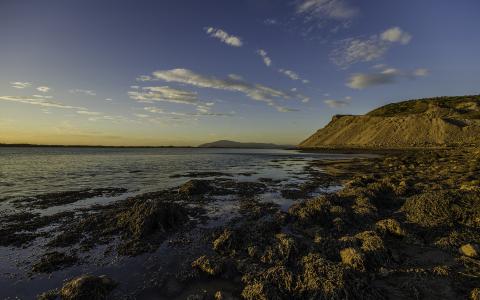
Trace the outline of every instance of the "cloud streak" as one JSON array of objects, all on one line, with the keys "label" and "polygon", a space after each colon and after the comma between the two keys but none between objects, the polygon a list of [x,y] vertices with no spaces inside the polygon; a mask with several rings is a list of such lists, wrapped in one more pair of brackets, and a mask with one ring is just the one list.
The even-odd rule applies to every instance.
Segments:
[{"label": "cloud streak", "polygon": [[199,74],[187,69],[172,69],[170,70],[162,70],[153,72],[149,80],[159,80],[163,81],[189,85],[197,87],[236,92],[242,93],[252,100],[264,102],[282,112],[284,112],[288,109],[276,103],[278,99],[288,99],[297,98],[301,100],[305,99],[305,97],[298,94],[294,94],[259,84],[253,84],[246,81],[240,76],[232,74],[223,79],[216,78],[216,77]]},{"label": "cloud streak", "polygon": [[38,106],[55,108],[68,109],[73,109],[86,110],[86,109],[82,107],[66,105],[52,100],[45,100],[47,99],[31,96],[0,96],[0,101],[14,102],[19,103],[34,105]]},{"label": "cloud streak", "polygon": [[198,104],[198,100],[197,93],[179,89],[171,88],[168,86],[151,86],[149,87],[143,87],[139,89],[133,91],[129,91],[128,94],[131,99],[141,102],[151,103],[155,101],[167,102],[174,103],[196,105]]},{"label": "cloud streak", "polygon": [[260,101],[271,102],[275,98],[289,98],[289,95],[282,91],[259,84],[251,84],[241,79],[230,77],[226,79],[220,79],[210,76],[206,76],[199,74],[187,69],[171,69],[173,70],[159,71],[154,71],[153,76],[157,79],[169,82],[174,82],[181,83],[204,88],[208,88],[238,92],[242,93],[254,100]]},{"label": "cloud streak", "polygon": [[81,94],[89,96],[96,96],[96,92],[92,90],[78,89],[73,89],[69,90],[70,93],[77,94]]},{"label": "cloud streak", "polygon": [[10,82],[11,86],[14,88],[19,89],[23,89],[27,88],[31,86],[31,83],[29,82],[22,82],[16,81],[18,82]]},{"label": "cloud streak", "polygon": [[428,75],[428,69],[418,69],[412,72],[406,73],[400,71],[400,70],[392,68],[387,68],[380,72],[374,73],[361,73],[353,74],[349,79],[346,85],[353,89],[362,89],[374,86],[390,84],[395,83],[398,79],[403,78],[409,78],[414,79],[417,77],[423,77]]},{"label": "cloud streak", "polygon": [[323,102],[331,108],[341,108],[349,105],[349,103],[345,101],[340,100],[328,99]]},{"label": "cloud streak", "polygon": [[209,27],[205,28],[205,30],[208,35],[214,38],[218,39],[222,42],[230,46],[237,47],[241,47],[243,44],[242,40],[240,37],[228,34],[227,32],[221,29],[219,29],[211,27]]}]

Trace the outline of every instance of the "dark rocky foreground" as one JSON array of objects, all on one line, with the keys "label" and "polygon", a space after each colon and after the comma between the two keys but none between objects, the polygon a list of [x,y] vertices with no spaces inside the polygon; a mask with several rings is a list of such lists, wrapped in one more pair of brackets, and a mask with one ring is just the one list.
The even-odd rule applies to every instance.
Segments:
[{"label": "dark rocky foreground", "polygon": [[[258,196],[275,183],[267,179],[257,182],[237,182],[232,179],[191,180],[179,188],[135,196],[111,205],[45,216],[33,213],[24,213],[4,218],[0,230],[1,246],[29,247],[41,239],[42,256],[29,265],[31,274],[46,273],[88,263],[84,254],[103,246],[105,256],[111,255],[148,258],[152,263],[141,286],[132,287],[133,278],[128,277],[129,269],[123,269],[124,275],[113,278],[82,274],[67,278],[63,285],[39,295],[40,299],[326,299],[480,299],[480,151],[476,149],[397,151],[375,159],[357,159],[346,161],[313,161],[305,171],[311,173],[311,179],[303,185],[282,191],[283,196],[301,199],[320,186],[343,184],[343,190],[300,201],[283,212],[278,205],[261,201]],[[209,223],[210,215],[205,205],[220,195],[238,198],[238,215],[219,223]],[[58,197],[42,197],[41,207],[48,207],[48,199],[58,203]],[[157,256],[160,248],[171,254],[164,256]],[[38,230],[48,226],[51,230]]]}]

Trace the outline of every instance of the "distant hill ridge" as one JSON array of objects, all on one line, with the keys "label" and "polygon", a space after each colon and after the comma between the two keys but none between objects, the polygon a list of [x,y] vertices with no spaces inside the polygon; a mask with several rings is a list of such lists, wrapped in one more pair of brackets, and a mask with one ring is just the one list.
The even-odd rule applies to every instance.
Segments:
[{"label": "distant hill ridge", "polygon": [[292,147],[294,146],[282,145],[278,145],[270,143],[249,143],[239,142],[227,140],[221,140],[217,141],[200,145],[197,147],[204,148],[247,148],[268,149],[275,149]]},{"label": "distant hill ridge", "polygon": [[364,115],[357,116],[351,115],[340,115],[334,116],[329,124],[298,145],[301,148],[391,148],[438,147],[468,145],[480,145],[480,94],[471,96],[441,97],[412,100],[389,104],[376,109]]}]

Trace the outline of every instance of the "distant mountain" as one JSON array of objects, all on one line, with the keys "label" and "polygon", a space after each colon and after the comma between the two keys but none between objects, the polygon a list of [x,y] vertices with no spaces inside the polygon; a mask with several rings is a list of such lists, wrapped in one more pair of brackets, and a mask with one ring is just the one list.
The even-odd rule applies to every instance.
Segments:
[{"label": "distant mountain", "polygon": [[284,145],[278,145],[270,143],[248,143],[238,142],[226,140],[221,140],[217,141],[200,145],[197,147],[204,148],[242,148],[265,149],[276,149],[291,148],[294,146]]},{"label": "distant mountain", "polygon": [[473,96],[442,97],[405,101],[386,105],[376,109],[364,115],[340,115],[334,116],[329,124],[315,133],[300,144],[298,148],[370,148],[385,149],[427,147],[464,146],[480,145],[480,95]]}]

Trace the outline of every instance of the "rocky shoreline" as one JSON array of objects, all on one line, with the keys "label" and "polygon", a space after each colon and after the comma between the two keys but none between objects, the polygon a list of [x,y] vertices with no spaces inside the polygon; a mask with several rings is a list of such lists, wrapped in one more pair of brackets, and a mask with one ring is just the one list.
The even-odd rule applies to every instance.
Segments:
[{"label": "rocky shoreline", "polygon": [[[293,201],[288,209],[259,197],[278,183],[268,178],[250,182],[239,182],[231,178],[202,179],[194,174],[186,174],[193,178],[177,188],[133,196],[111,204],[49,215],[29,212],[3,217],[0,229],[0,246],[26,249],[35,246],[44,253],[26,266],[30,274],[46,274],[86,264],[97,254],[101,262],[108,257],[126,257],[134,262],[148,260],[148,270],[141,269],[142,279],[129,278],[128,267],[121,270],[122,276],[75,271],[65,278],[64,284],[38,295],[39,299],[330,299],[480,299],[480,233],[480,150],[466,149],[396,151],[379,157],[345,160],[318,160],[310,162],[304,171],[309,174],[308,180],[298,185],[290,184],[281,191],[282,196]],[[89,191],[43,195],[35,205],[44,209],[65,199],[72,202],[86,195],[110,195],[124,191],[111,188]],[[227,218],[213,221],[209,203],[220,197],[235,199],[236,211]],[[319,194],[317,189],[343,185],[339,191]],[[16,202],[19,207],[27,206],[33,199]]]}]

